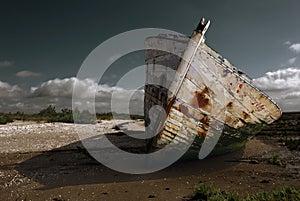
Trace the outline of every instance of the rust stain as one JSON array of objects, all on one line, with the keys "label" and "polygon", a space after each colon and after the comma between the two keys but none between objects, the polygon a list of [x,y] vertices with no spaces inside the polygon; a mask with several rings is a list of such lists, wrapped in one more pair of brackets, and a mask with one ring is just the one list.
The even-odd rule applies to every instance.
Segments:
[{"label": "rust stain", "polygon": [[239,84],[239,89],[242,89],[243,85],[244,84]]},{"label": "rust stain", "polygon": [[239,93],[241,91],[237,90],[236,89],[236,93]]},{"label": "rust stain", "polygon": [[210,121],[210,118],[208,116],[204,116],[200,121],[202,123],[206,125],[209,125]]},{"label": "rust stain", "polygon": [[209,100],[207,93],[208,95],[209,91],[207,87],[205,87],[201,92],[197,91],[196,90],[195,95],[191,103],[192,106],[196,108],[204,108],[208,106],[209,104],[210,106],[210,98]]},{"label": "rust stain", "polygon": [[206,136],[207,131],[205,131],[202,127],[198,127],[197,132],[198,135],[202,136]]},{"label": "rust stain", "polygon": [[233,105],[233,102],[229,102],[226,107],[229,109],[232,109]]},{"label": "rust stain", "polygon": [[176,97],[175,96],[171,97],[170,99],[168,99],[166,107],[166,112],[168,116],[169,114],[171,109],[174,104],[174,103],[176,99]]},{"label": "rust stain", "polygon": [[250,118],[250,115],[248,114],[244,111],[243,112],[243,118],[244,120]]},{"label": "rust stain", "polygon": [[175,105],[173,105],[173,108],[179,111],[180,111],[180,110],[179,106]]}]

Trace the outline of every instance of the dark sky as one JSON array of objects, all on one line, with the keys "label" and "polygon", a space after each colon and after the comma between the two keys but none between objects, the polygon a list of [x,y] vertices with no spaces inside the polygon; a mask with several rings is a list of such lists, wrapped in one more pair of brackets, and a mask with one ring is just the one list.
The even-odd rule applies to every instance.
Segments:
[{"label": "dark sky", "polygon": [[[150,27],[170,29],[190,36],[202,15],[211,20],[211,27],[206,35],[208,44],[252,77],[258,77],[268,71],[275,70],[285,65],[289,59],[295,56],[283,43],[287,41],[295,43],[300,41],[300,28],[299,24],[300,16],[300,2],[296,0],[283,1],[278,0],[260,1],[173,1],[73,1],[48,1],[2,1],[0,8],[0,61],[9,61],[13,63],[11,67],[1,67],[0,80],[11,83],[31,83],[36,84],[40,82],[55,78],[62,78],[75,76],[81,64],[91,50],[107,39],[119,33],[133,29]],[[42,74],[41,76],[28,79],[19,78],[14,75],[21,70],[26,70]],[[296,66],[300,61],[295,61]]]}]

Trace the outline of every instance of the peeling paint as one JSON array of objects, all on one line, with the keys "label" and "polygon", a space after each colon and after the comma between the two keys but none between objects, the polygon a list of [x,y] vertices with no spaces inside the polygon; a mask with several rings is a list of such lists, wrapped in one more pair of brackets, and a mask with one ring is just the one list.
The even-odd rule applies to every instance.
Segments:
[{"label": "peeling paint", "polygon": [[[149,119],[148,112],[153,105],[159,105],[165,108],[167,115],[166,121],[164,123],[163,130],[155,139],[152,145],[158,147],[167,143],[173,140],[175,136],[180,136],[180,141],[184,141],[188,137],[187,133],[195,135],[202,139],[207,133],[209,128],[219,127],[212,122],[220,122],[225,124],[220,143],[227,146],[233,143],[239,143],[243,142],[258,131],[263,125],[272,123],[281,116],[281,112],[278,106],[271,98],[255,87],[251,79],[235,67],[226,59],[206,45],[204,39],[198,48],[186,38],[177,36],[168,35],[148,38],[145,42],[146,46],[153,48],[146,51],[147,79],[145,89],[145,116],[146,126]],[[161,79],[167,77],[167,84],[171,90],[175,91],[175,95],[170,96],[168,93],[160,94],[162,89],[150,84],[149,81],[155,79]],[[167,66],[177,71],[180,76],[179,78],[174,75],[169,76],[167,70],[158,72],[154,66],[158,64]],[[161,51],[156,51],[157,47],[165,47],[172,50],[184,58],[193,58],[189,61],[184,61],[174,54],[168,53]],[[202,36],[197,30],[192,33],[192,39],[199,40]],[[193,147],[197,147],[201,146],[202,140],[195,140]],[[189,57],[196,48],[195,56]],[[183,133],[179,133],[180,129]]]}]

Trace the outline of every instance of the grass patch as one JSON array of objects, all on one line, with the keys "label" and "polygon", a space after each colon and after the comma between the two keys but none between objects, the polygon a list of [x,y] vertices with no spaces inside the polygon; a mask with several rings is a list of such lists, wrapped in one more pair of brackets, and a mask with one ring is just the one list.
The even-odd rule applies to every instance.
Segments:
[{"label": "grass patch", "polygon": [[13,120],[9,115],[4,114],[0,114],[0,124],[6,124],[14,121]]},{"label": "grass patch", "polygon": [[288,187],[284,186],[280,188],[277,190],[270,192],[262,192],[255,194],[249,194],[246,196],[242,196],[235,192],[230,192],[222,191],[218,188],[213,185],[208,186],[204,183],[201,183],[196,186],[196,193],[194,197],[189,200],[198,201],[225,201],[223,200],[232,201],[267,201],[296,200],[300,200],[300,191],[292,187]]},{"label": "grass patch", "polygon": [[275,165],[277,165],[282,167],[286,166],[285,165],[281,160],[278,154],[274,154],[268,161],[268,163]]},{"label": "grass patch", "polygon": [[230,200],[234,201],[237,200],[241,200],[241,198],[238,193],[232,192],[226,192],[222,191],[218,188],[213,185],[208,186],[204,183],[201,183],[196,186],[196,195],[190,200],[195,200],[199,201],[206,200],[210,200],[215,201],[220,200]]}]

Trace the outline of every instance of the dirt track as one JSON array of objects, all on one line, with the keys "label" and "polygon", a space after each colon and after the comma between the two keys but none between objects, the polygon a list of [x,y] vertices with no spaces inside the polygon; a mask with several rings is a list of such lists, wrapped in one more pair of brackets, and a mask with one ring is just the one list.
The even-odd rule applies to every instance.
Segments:
[{"label": "dirt track", "polygon": [[[28,122],[18,122],[0,127],[0,200],[186,200],[193,195],[195,185],[201,181],[214,184],[224,190],[237,191],[244,194],[264,190],[268,191],[276,188],[283,184],[289,185],[300,189],[300,161],[300,154],[296,151],[288,151],[286,147],[280,146],[277,139],[263,136],[259,136],[249,141],[244,150],[223,156],[205,159],[206,160],[184,161],[178,162],[163,170],[155,173],[144,175],[130,175],[113,171],[100,164],[92,158],[84,151],[72,124],[64,124],[58,123],[52,124]],[[113,125],[109,122],[103,122],[100,127],[105,128],[113,140],[118,140],[123,136],[121,130],[112,129]],[[274,154],[278,154],[283,163],[287,163],[284,168],[267,162]]]}]

